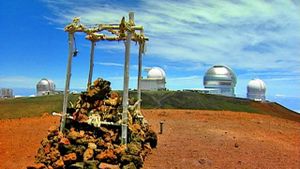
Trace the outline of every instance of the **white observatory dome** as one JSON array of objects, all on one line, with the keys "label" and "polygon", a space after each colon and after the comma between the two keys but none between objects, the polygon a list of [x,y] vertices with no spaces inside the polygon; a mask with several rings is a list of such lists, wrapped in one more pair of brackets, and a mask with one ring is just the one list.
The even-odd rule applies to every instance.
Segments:
[{"label": "white observatory dome", "polygon": [[38,82],[36,86],[37,90],[37,95],[39,96],[43,95],[47,95],[55,91],[55,85],[53,81],[51,80],[49,80],[45,78],[42,79]]},{"label": "white observatory dome", "polygon": [[236,85],[237,80],[235,75],[231,68],[228,67],[223,65],[216,65],[207,70],[207,71],[204,77],[203,82],[205,88],[212,89],[216,89],[220,91],[220,93],[218,94],[229,96],[235,96],[234,92],[234,88]]},{"label": "white observatory dome", "polygon": [[254,100],[260,101],[264,101],[265,100],[266,86],[264,82],[260,79],[254,79],[250,81],[247,86],[247,98]]},{"label": "white observatory dome", "polygon": [[148,73],[147,78],[152,79],[165,79],[166,77],[165,71],[161,68],[157,67],[154,67],[150,69]]}]

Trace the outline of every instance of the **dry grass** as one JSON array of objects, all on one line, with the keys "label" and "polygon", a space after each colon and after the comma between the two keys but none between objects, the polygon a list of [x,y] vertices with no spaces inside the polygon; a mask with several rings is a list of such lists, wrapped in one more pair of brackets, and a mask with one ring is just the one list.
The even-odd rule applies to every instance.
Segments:
[{"label": "dry grass", "polygon": [[[142,92],[142,108],[147,109],[156,109],[160,108],[165,109],[185,109],[208,110],[212,110],[242,112],[246,112],[260,114],[265,114],[278,117],[295,121],[300,121],[300,115],[276,103],[267,102],[265,103],[256,102],[245,99],[220,96],[215,95],[201,94],[192,92],[174,91],[165,91],[149,92]],[[0,119],[9,119],[14,118],[29,117],[40,116],[46,112],[50,112],[54,111],[59,112],[62,110],[63,95],[56,95],[52,96],[47,96],[23,98],[10,99],[0,100]],[[78,95],[70,95],[70,99],[73,103],[77,99]],[[132,97],[136,97],[136,92],[131,90],[130,95]]]}]

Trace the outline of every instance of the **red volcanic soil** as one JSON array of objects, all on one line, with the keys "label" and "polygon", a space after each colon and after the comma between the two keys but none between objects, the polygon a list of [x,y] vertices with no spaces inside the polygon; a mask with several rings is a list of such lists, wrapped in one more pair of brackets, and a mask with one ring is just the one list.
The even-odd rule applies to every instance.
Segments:
[{"label": "red volcanic soil", "polygon": [[[155,131],[159,132],[159,122],[163,120],[163,133],[158,135],[158,146],[146,159],[144,169],[155,169],[160,168],[164,169],[179,168],[221,168],[270,168],[274,169],[279,168],[299,169],[300,163],[300,122],[277,118],[266,115],[252,114],[240,112],[216,111],[190,110],[143,110],[144,115]],[[34,162],[34,157],[40,144],[42,138],[46,137],[48,128],[53,125],[59,125],[59,117],[46,116],[42,117],[7,120],[0,120],[0,169],[18,169],[25,168]]]}]

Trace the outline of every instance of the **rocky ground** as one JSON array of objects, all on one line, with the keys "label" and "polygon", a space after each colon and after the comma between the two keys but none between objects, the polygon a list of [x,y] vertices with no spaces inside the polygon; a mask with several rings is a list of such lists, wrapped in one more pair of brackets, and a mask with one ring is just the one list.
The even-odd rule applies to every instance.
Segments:
[{"label": "rocky ground", "polygon": [[[284,168],[297,169],[300,165],[300,123],[265,115],[252,114],[240,112],[189,110],[156,110],[143,110],[147,119],[155,131],[159,132],[159,123],[163,120],[163,134],[158,134],[158,145],[146,159],[144,169],[165,168],[269,168]],[[48,128],[53,125],[58,125],[59,121],[59,117],[45,116],[44,117],[16,119],[10,120],[0,120],[0,169],[19,169],[24,168],[34,162],[34,157],[40,145],[40,141],[47,135]]]}]

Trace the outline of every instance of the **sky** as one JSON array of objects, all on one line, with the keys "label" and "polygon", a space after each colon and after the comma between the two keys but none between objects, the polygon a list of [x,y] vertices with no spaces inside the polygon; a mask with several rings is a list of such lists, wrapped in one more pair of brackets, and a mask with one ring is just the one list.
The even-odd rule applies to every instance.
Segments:
[{"label": "sky", "polygon": [[[214,0],[210,1],[202,0],[188,0],[184,1],[172,0],[150,0],[87,0],[83,1],[77,0],[13,0],[9,1],[0,1],[0,87],[13,88],[16,95],[33,94],[36,83],[44,77],[54,81],[58,89],[63,90],[65,84],[66,68],[68,52],[68,35],[63,29],[75,16],[80,17],[82,24],[91,25],[103,23],[119,23],[124,15],[128,20],[128,11],[135,12],[135,23],[144,27],[146,36],[150,39],[147,43],[146,52],[143,58],[143,67],[162,67],[167,75],[167,82],[166,87],[171,90],[176,90],[192,88],[203,88],[203,77],[207,69],[217,64],[222,64],[231,67],[236,74],[237,78],[236,95],[240,97],[246,97],[246,88],[249,81],[254,78],[260,78],[266,83],[267,89],[266,98],[271,101],[276,101],[291,109],[300,112],[300,0]],[[101,77],[112,82],[112,89],[122,89],[123,80],[124,42],[102,42],[97,43],[95,53],[95,66],[93,78]],[[75,37],[79,55],[73,59],[71,89],[84,89],[87,83],[89,64],[90,42],[86,40],[83,33],[77,33]],[[138,46],[133,41],[131,45],[130,72],[130,88],[136,88]],[[145,70],[142,76],[146,76]]]}]

